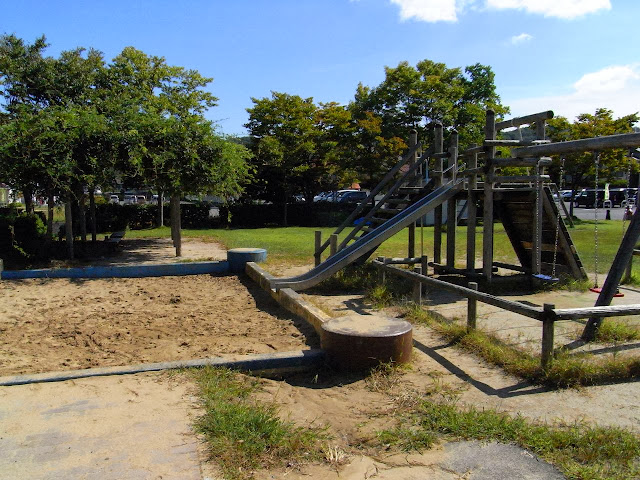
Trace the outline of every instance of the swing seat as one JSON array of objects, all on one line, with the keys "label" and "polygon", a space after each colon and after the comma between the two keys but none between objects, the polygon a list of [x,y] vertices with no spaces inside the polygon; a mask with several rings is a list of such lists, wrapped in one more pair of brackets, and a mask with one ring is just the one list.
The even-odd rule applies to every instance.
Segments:
[{"label": "swing seat", "polygon": [[[589,290],[594,293],[601,293],[602,289],[601,287],[595,287],[595,286],[589,289]],[[616,298],[623,297],[624,297],[624,294],[618,291],[616,291],[616,293],[612,296]]]},{"label": "swing seat", "polygon": [[545,282],[551,283],[555,283],[559,282],[559,278],[554,277],[549,275],[541,274],[533,274],[532,277]]}]

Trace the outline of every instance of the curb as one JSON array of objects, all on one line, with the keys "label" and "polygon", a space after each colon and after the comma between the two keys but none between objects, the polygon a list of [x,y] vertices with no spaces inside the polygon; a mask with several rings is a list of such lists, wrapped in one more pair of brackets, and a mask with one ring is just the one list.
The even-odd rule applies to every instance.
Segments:
[{"label": "curb", "polygon": [[63,372],[54,372],[0,377],[0,386],[11,386],[62,381],[85,378],[132,374],[175,369],[211,366],[262,374],[263,375],[283,373],[306,370],[320,365],[324,362],[325,354],[321,349],[308,350],[278,353],[237,356],[229,358],[217,357],[180,361],[151,363],[128,366],[123,366],[74,370]]}]

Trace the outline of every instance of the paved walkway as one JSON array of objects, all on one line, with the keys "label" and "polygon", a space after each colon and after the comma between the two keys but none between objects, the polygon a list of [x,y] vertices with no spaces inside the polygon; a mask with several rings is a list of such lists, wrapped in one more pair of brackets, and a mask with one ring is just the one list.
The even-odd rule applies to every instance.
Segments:
[{"label": "paved walkway", "polygon": [[33,479],[61,480],[80,479],[111,480],[133,479],[198,480],[203,479],[198,456],[198,441],[190,429],[189,409],[189,395],[183,382],[172,381],[166,374],[142,374],[125,376],[92,378],[65,382],[5,387],[0,389],[0,479],[12,480]]}]

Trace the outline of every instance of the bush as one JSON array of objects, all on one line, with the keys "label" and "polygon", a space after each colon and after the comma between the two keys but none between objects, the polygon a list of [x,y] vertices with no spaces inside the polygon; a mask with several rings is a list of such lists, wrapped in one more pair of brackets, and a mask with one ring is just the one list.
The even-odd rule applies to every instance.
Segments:
[{"label": "bush", "polygon": [[28,255],[36,255],[42,252],[42,248],[45,241],[46,227],[44,223],[39,215],[22,213],[17,216],[13,226],[15,243]]}]

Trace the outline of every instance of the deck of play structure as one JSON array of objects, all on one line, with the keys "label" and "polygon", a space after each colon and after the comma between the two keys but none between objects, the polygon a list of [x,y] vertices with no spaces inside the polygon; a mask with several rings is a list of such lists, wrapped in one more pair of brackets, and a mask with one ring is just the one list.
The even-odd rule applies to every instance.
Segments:
[{"label": "deck of play structure", "polygon": [[[557,190],[544,170],[553,161],[547,155],[561,155],[578,152],[594,152],[594,161],[598,161],[597,152],[612,148],[634,148],[640,146],[640,134],[633,133],[553,143],[545,138],[545,124],[554,114],[550,111],[496,122],[495,113],[489,110],[486,115],[484,143],[461,152],[458,148],[458,132],[451,131],[448,149],[444,148],[443,125],[434,124],[432,146],[426,150],[417,140],[416,131],[412,133],[407,152],[336,231],[324,243],[318,231],[315,240],[315,268],[297,277],[269,279],[271,288],[301,290],[315,285],[351,263],[365,260],[372,255],[380,244],[404,228],[409,228],[407,257],[399,259],[378,257],[374,262],[384,275],[388,273],[411,278],[416,285],[425,284],[456,292],[469,298],[470,328],[474,326],[473,311],[477,300],[540,320],[543,324],[542,363],[547,365],[553,354],[553,321],[563,319],[590,318],[582,337],[586,341],[592,339],[602,319],[611,316],[640,314],[640,305],[609,306],[640,237],[640,213],[636,210],[593,308],[557,309],[551,304],[537,307],[511,301],[478,291],[478,281],[489,285],[495,280],[497,268],[521,272],[535,284],[557,281],[561,276],[585,280],[587,276],[565,223],[552,195]],[[424,256],[416,257],[416,226],[431,212],[434,219],[434,257],[430,263]],[[520,264],[505,264],[494,260],[494,221],[501,221]],[[456,268],[455,245],[458,205],[466,202],[467,233],[466,268]],[[497,140],[498,131],[528,124],[535,124],[536,140]],[[432,267],[434,274],[460,274],[472,281],[468,287],[458,286],[428,275],[428,267]],[[482,265],[476,266],[476,241],[478,220],[482,221]],[[529,173],[525,175],[503,175],[502,170],[508,167],[525,167]],[[511,148],[511,154],[508,158],[496,155],[497,146]],[[417,265],[412,271],[394,266],[398,264]],[[327,247],[331,251],[326,261],[320,261]],[[446,225],[446,245],[442,242],[443,225]],[[446,252],[446,261],[442,260],[443,246]]]}]

